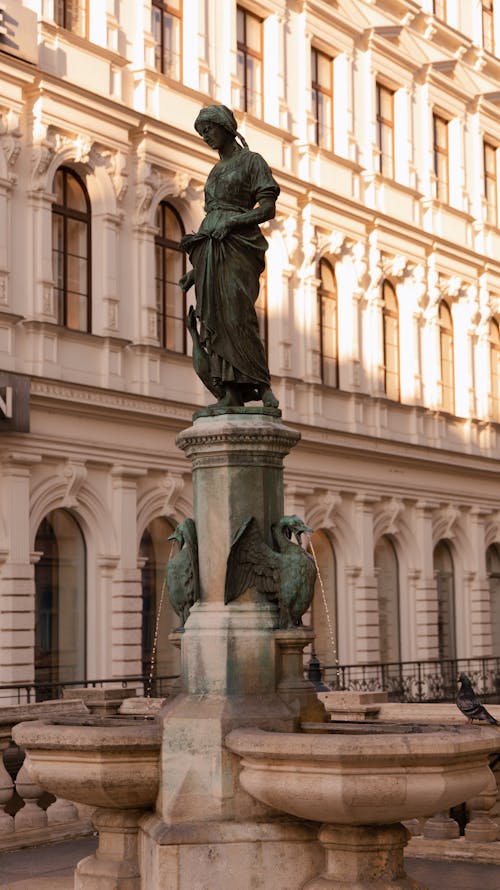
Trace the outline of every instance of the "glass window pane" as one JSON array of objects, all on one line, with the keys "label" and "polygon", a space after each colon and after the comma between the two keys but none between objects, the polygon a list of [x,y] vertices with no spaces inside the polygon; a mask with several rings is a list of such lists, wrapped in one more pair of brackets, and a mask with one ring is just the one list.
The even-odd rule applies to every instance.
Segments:
[{"label": "glass window pane", "polygon": [[66,323],[67,327],[73,330],[87,331],[87,308],[88,306],[86,294],[74,293],[68,290],[67,301],[67,316]]},{"label": "glass window pane", "polygon": [[75,219],[68,218],[67,223],[67,250],[69,254],[81,257],[87,257],[88,239],[88,228],[86,223]]},{"label": "glass window pane", "polygon": [[87,212],[87,204],[83,190],[79,182],[68,172],[66,175],[66,205],[70,208],[85,213]]},{"label": "glass window pane", "polygon": [[180,278],[184,273],[185,259],[185,255],[179,251],[173,250],[166,250],[166,279],[173,285],[177,285]]},{"label": "glass window pane", "polygon": [[88,267],[86,259],[75,257],[69,255],[67,262],[67,282],[68,290],[74,292],[81,294],[86,294],[87,290],[87,273]]},{"label": "glass window pane", "polygon": [[180,22],[178,18],[167,14],[164,17],[164,59],[163,72],[171,77],[176,78],[180,77]]},{"label": "glass window pane", "polygon": [[383,87],[379,87],[379,113],[386,121],[392,121],[393,117],[393,93],[389,90]]},{"label": "glass window pane", "polygon": [[259,117],[261,106],[261,64],[259,60],[251,57],[247,57],[246,81],[247,87],[247,110]]},{"label": "glass window pane", "polygon": [[237,39],[238,43],[245,44],[245,14],[243,10],[238,7],[237,12]]},{"label": "glass window pane", "polygon": [[249,49],[261,55],[261,21],[252,15],[247,14],[246,21],[246,44]]},{"label": "glass window pane", "polygon": [[52,213],[52,246],[54,251],[62,252],[64,248],[64,230],[63,217],[56,213]]},{"label": "glass window pane", "polygon": [[169,207],[165,207],[165,230],[164,235],[169,241],[180,242],[181,239],[184,233],[177,217]]},{"label": "glass window pane", "polygon": [[64,194],[63,189],[64,171],[59,168],[56,172],[54,183],[54,190],[56,203],[62,205],[64,202]]},{"label": "glass window pane", "polygon": [[329,91],[331,88],[331,59],[321,53],[317,53],[317,83]]}]

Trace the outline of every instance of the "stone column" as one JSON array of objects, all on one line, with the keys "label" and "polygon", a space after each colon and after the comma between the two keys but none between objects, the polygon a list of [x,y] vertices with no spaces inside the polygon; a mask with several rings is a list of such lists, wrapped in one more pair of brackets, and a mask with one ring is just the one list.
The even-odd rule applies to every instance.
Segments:
[{"label": "stone column", "polygon": [[34,570],[30,548],[29,530],[31,465],[41,460],[40,456],[12,452],[4,455],[1,477],[2,527],[4,542],[0,557],[2,563],[0,577],[0,607],[2,615],[0,630],[0,666],[4,683],[34,682],[34,615],[35,601]]},{"label": "stone column", "polygon": [[379,498],[361,493],[355,496],[356,526],[362,552],[362,569],[356,580],[356,655],[355,660],[360,664],[379,661],[380,655],[378,605],[378,596],[377,583],[374,568],[373,509]]},{"label": "stone column", "polygon": [[419,500],[415,506],[415,536],[419,547],[422,564],[422,569],[419,577],[416,582],[416,595],[415,599],[416,615],[416,631],[414,647],[410,657],[414,659],[432,659],[438,657],[438,611],[437,590],[433,567],[433,553],[432,520],[434,510],[438,504],[434,502]]},{"label": "stone column", "polygon": [[120,555],[119,562],[113,574],[112,589],[112,675],[121,677],[141,675],[142,670],[141,636],[142,606],[141,572],[138,566],[136,522],[137,508],[137,481],[146,471],[116,465],[111,472],[113,513]]}]

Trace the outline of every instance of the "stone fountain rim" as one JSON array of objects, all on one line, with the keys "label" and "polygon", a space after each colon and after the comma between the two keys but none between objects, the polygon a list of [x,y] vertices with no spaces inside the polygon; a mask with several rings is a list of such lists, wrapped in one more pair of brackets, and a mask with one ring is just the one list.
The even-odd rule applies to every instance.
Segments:
[{"label": "stone fountain rim", "polygon": [[447,765],[500,749],[500,732],[489,726],[454,726],[452,731],[434,731],[404,734],[395,732],[384,735],[343,735],[311,733],[292,733],[249,728],[234,729],[225,737],[225,745],[234,753],[250,761],[259,760],[284,764],[311,762],[336,764],[363,763],[370,770],[378,758],[386,763],[398,757],[398,763],[394,762],[395,767],[404,765],[404,757],[408,758],[408,765],[437,763],[442,766],[442,759],[445,755]]},{"label": "stone fountain rim", "polygon": [[[114,726],[104,725],[94,726],[60,723],[55,720],[24,721],[15,725],[12,730],[12,737],[17,744],[29,750],[51,750],[96,751],[121,751],[125,748],[134,751],[144,753],[148,751],[157,752],[161,746],[162,724],[160,720],[146,720],[142,722],[131,722],[129,727],[122,722]],[[64,738],[60,737],[63,731]]]}]

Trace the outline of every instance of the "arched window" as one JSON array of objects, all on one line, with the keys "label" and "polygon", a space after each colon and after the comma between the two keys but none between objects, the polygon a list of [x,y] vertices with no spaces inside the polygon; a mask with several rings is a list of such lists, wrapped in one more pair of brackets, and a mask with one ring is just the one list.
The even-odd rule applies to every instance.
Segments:
[{"label": "arched window", "polygon": [[396,552],[393,544],[389,537],[383,536],[377,543],[374,553],[374,566],[377,579],[378,601],[380,661],[385,662],[399,662],[401,658],[400,643],[399,567]]},{"label": "arched window", "polygon": [[441,301],[439,308],[440,353],[440,363],[442,394],[442,406],[443,410],[449,413],[454,413],[454,373],[453,342],[453,328],[451,312],[446,302]]},{"label": "arched window", "polygon": [[456,655],[455,607],[454,570],[452,555],[448,543],[442,539],[434,549],[434,572],[436,580],[438,601],[438,643],[439,659],[454,659]]},{"label": "arched window", "polygon": [[[145,561],[141,571],[142,593],[142,656],[143,674],[147,682],[150,673],[156,624],[162,596],[166,565],[173,546],[175,550],[173,556],[177,551],[177,545],[167,540],[173,530],[164,518],[158,517],[150,522],[142,535],[139,552],[141,558]],[[179,673],[179,663],[178,652],[168,640],[168,634],[179,625],[179,619],[172,609],[165,589],[159,617],[157,647],[155,655],[155,676],[165,676]]]},{"label": "arched window", "polygon": [[57,169],[54,185],[56,199],[52,206],[53,275],[55,284],[56,309],[57,323],[73,330],[91,331],[91,210],[89,198],[84,183],[74,171],[64,166]]},{"label": "arched window", "polygon": [[500,652],[500,545],[496,543],[489,546],[486,553],[486,567],[489,580],[490,602],[491,629],[492,637],[492,655],[497,656]]},{"label": "arched window", "polygon": [[324,674],[327,681],[336,679],[333,667],[338,658],[337,600],[336,563],[333,547],[327,534],[321,531],[316,531],[311,540],[319,567],[319,575],[316,580],[312,609],[312,622],[316,635],[314,644],[317,655],[323,667],[332,667]]},{"label": "arched window", "polygon": [[500,421],[500,328],[498,323],[495,319],[491,319],[489,326],[490,358],[490,379],[491,401],[491,415],[494,420]]},{"label": "arched window", "polygon": [[322,382],[327,386],[338,387],[338,334],[337,311],[337,290],[334,271],[328,260],[322,259],[319,264],[319,271],[320,285],[318,289],[318,335],[320,358],[320,370]]},{"label": "arched window", "polygon": [[[35,682],[51,684],[86,681],[86,551],[84,538],[79,525],[73,516],[65,509],[58,509],[49,513],[39,526],[35,541],[35,551],[42,554],[35,568]],[[51,697],[45,693],[42,697]]]},{"label": "arched window", "polygon": [[156,225],[159,232],[155,237],[156,285],[157,335],[161,346],[178,353],[186,353],[187,349],[185,317],[186,319],[186,294],[178,287],[178,282],[186,270],[186,256],[179,244],[185,232],[180,215],[168,202],[162,201],[158,207],[156,215]]},{"label": "arched window", "polygon": [[397,298],[393,286],[385,280],[382,287],[382,298],[384,365],[384,393],[390,399],[399,401],[400,395],[399,339],[399,318]]}]

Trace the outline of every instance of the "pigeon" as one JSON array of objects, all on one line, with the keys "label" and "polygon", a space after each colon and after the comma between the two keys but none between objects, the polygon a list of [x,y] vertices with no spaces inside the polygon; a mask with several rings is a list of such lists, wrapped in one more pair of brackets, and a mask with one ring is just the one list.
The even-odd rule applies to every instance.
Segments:
[{"label": "pigeon", "polygon": [[492,724],[498,725],[498,721],[487,711],[476,694],[468,677],[462,672],[459,677],[461,685],[456,697],[456,702],[458,709],[467,717],[469,724],[476,720]]}]

